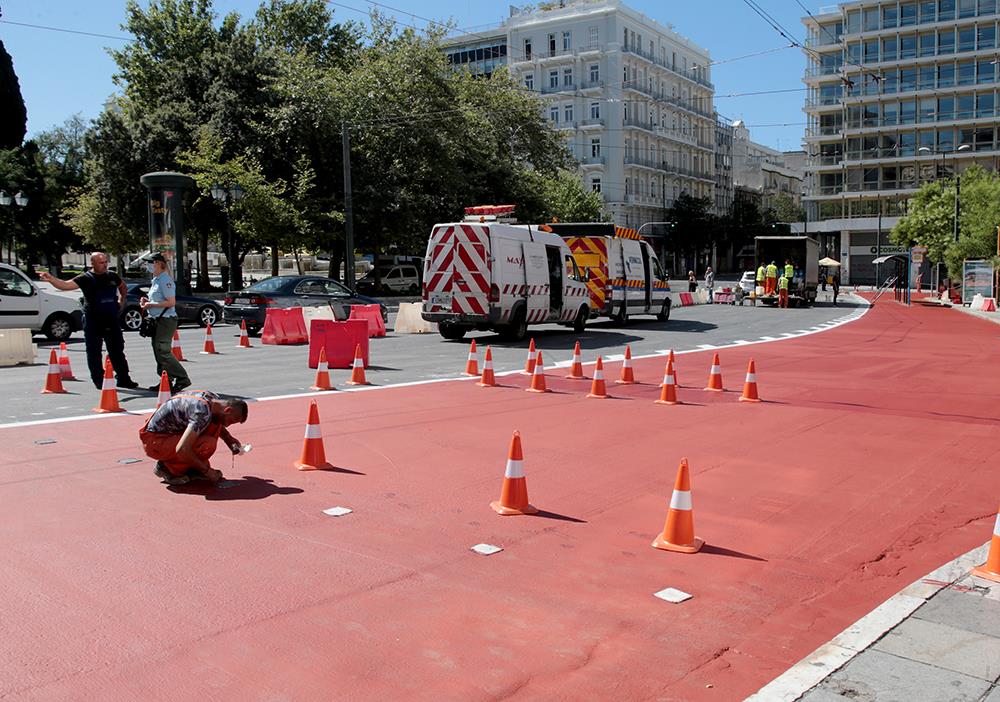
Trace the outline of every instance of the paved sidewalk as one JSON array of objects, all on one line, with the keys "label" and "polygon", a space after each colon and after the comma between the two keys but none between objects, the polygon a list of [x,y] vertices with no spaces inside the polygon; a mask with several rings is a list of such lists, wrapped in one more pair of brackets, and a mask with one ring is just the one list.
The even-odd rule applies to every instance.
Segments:
[{"label": "paved sidewalk", "polygon": [[988,544],[967,553],[907,587],[753,695],[746,702],[796,701],[807,702],[911,702],[918,699],[939,702],[1000,702],[1000,584],[969,575],[970,567],[985,562]]}]

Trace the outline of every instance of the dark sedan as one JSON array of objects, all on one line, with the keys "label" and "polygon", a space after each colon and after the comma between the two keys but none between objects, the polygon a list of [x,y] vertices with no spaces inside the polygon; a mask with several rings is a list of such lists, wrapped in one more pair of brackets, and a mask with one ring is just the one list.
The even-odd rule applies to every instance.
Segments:
[{"label": "dark sedan", "polygon": [[[180,295],[176,295],[176,308],[180,322],[194,322],[203,327],[209,324],[214,326],[222,317],[222,309],[218,302],[208,298]],[[139,303],[141,298],[148,296],[149,282],[126,282],[127,292],[126,306],[121,314],[122,325],[125,330],[132,331],[137,331],[141,323],[142,313]]]},{"label": "dark sedan", "polygon": [[330,307],[338,320],[349,318],[351,305],[379,304],[383,320],[388,323],[388,308],[378,300],[355,293],[341,283],[322,276],[277,276],[260,281],[242,291],[231,291],[227,293],[223,310],[224,322],[238,325],[245,320],[249,333],[257,333],[264,325],[267,308],[316,307]]}]

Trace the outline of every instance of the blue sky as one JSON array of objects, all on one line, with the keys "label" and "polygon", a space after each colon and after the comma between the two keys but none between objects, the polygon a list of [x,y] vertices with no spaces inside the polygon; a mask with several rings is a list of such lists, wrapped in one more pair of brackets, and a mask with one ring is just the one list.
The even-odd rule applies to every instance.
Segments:
[{"label": "blue sky", "polygon": [[[124,0],[9,0],[2,5],[3,16],[0,20],[0,38],[12,56],[27,107],[29,135],[58,125],[77,112],[87,119],[97,117],[106,98],[116,90],[112,78],[115,68],[105,48],[124,46],[127,36],[120,28],[124,15]],[[773,52],[712,66],[717,110],[727,117],[744,120],[751,128],[753,140],[783,150],[800,149],[804,125],[802,76],[806,59],[799,48],[785,48]],[[751,10],[743,0],[629,0],[627,5],[661,22],[673,24],[676,30],[710,51],[715,62],[787,46],[788,42]],[[480,28],[501,22],[509,3],[480,0],[385,0],[380,10],[397,17],[400,22],[425,27],[427,18],[442,21],[453,19],[460,28]],[[757,0],[796,40],[804,41],[803,10],[794,0]],[[330,2],[336,19],[363,21],[371,5],[364,0]],[[214,7],[220,15],[233,11],[249,18],[260,0],[214,0]],[[800,0],[812,13],[833,4],[828,0]],[[729,94],[790,89],[795,91],[756,96],[725,97]],[[90,36],[21,25],[27,24],[105,35]]]}]

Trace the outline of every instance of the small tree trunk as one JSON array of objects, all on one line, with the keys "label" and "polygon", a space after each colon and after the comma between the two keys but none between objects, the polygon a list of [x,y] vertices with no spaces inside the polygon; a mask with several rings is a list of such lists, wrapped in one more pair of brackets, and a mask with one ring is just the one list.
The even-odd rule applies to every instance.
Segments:
[{"label": "small tree trunk", "polygon": [[295,260],[298,275],[303,275],[302,265],[297,247],[293,247],[293,256]]},{"label": "small tree trunk", "polygon": [[279,275],[279,260],[280,254],[277,241],[273,241],[271,245],[271,274],[274,278]]},{"label": "small tree trunk", "polygon": [[210,282],[208,268],[208,237],[207,230],[200,230],[198,237],[198,253],[199,267],[196,287],[200,291],[206,291],[210,289]]}]

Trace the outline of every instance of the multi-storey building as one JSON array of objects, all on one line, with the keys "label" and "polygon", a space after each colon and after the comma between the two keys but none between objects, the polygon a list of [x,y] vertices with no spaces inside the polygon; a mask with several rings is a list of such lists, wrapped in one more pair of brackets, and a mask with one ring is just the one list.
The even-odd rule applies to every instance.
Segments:
[{"label": "multi-storey building", "polygon": [[752,141],[749,130],[741,120],[733,124],[733,181],[736,186],[760,193],[760,207],[762,211],[774,208],[779,194],[789,197],[796,206],[800,206],[804,174],[801,171],[791,167],[789,161],[798,159],[785,153]]},{"label": "multi-storey building", "polygon": [[874,252],[897,253],[888,240],[888,233],[905,211],[910,197],[923,183],[954,175],[975,162],[996,171],[1000,145],[997,140],[997,0],[870,1],[841,3],[835,10],[802,19],[809,31],[805,47],[808,63],[804,79],[808,92],[805,108],[809,120],[804,140],[808,151],[805,204],[808,212],[808,232],[821,237],[830,254],[841,258],[843,280],[857,283],[875,282]]},{"label": "multi-storey building", "polygon": [[715,168],[714,213],[721,216],[731,214],[734,201],[734,174],[733,167],[734,145],[734,127],[730,121],[716,114],[715,146],[714,161]]},{"label": "multi-storey building", "polygon": [[565,132],[568,145],[581,164],[581,177],[585,185],[602,193],[609,211],[619,225],[638,229],[644,223],[664,220],[664,212],[682,192],[713,200],[716,129],[708,53],[675,31],[616,0],[567,0],[524,11],[515,9],[497,32],[457,37],[445,46],[453,66],[470,65],[475,72],[491,47],[502,47],[512,77],[526,89],[538,92],[546,103],[544,111],[555,127]]}]

